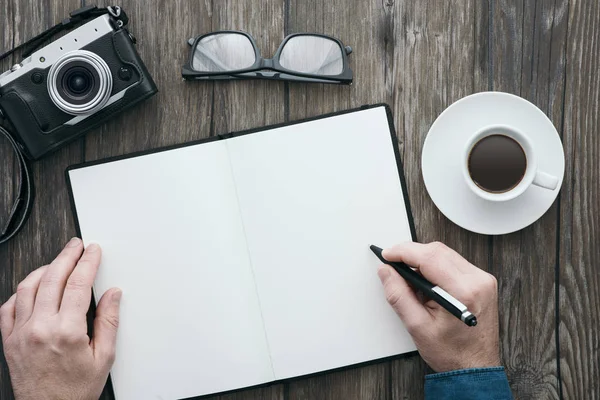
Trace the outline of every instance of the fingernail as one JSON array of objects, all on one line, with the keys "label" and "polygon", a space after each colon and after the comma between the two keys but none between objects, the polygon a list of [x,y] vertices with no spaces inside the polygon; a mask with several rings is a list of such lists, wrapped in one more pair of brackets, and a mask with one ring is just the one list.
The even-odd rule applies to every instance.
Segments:
[{"label": "fingernail", "polygon": [[92,253],[98,251],[99,249],[100,248],[98,244],[94,243],[93,243],[89,245],[88,245],[86,249],[87,252]]},{"label": "fingernail", "polygon": [[68,242],[66,247],[70,247],[70,248],[79,246],[79,245],[81,242],[80,238],[74,237]]},{"label": "fingernail", "polygon": [[119,304],[122,297],[122,292],[119,288],[118,291],[117,289],[113,295],[112,300],[114,304]]},{"label": "fingernail", "polygon": [[382,254],[382,255],[387,261],[387,257],[386,257],[389,252],[389,249],[384,249],[381,254]]},{"label": "fingernail", "polygon": [[390,273],[389,268],[388,268],[385,266],[380,266],[377,272],[380,279],[383,284],[386,281],[390,275]]}]

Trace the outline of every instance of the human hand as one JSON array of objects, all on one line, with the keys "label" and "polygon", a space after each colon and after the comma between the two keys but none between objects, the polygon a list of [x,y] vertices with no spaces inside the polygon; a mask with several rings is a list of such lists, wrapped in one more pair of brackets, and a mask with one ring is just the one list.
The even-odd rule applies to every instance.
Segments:
[{"label": "human hand", "polygon": [[464,304],[477,317],[478,323],[476,327],[469,327],[432,300],[421,301],[417,294],[401,276],[390,266],[382,265],[377,272],[384,286],[387,299],[404,323],[424,361],[436,372],[442,372],[460,369],[500,366],[497,280],[494,276],[472,265],[453,250],[438,242],[430,244],[405,243],[383,251],[382,256],[389,261],[403,262],[416,269],[433,284],[438,285]]},{"label": "human hand", "polygon": [[73,238],[53,262],[32,272],[25,280],[18,285],[17,291],[0,309],[0,325],[5,355],[9,368],[14,393],[16,400],[97,400],[101,394],[114,360],[121,291],[117,289],[108,290],[99,302],[94,323],[94,337],[91,341],[87,334],[86,314],[91,300],[91,290],[101,258],[101,248],[97,245],[89,245],[84,251],[81,239]]}]

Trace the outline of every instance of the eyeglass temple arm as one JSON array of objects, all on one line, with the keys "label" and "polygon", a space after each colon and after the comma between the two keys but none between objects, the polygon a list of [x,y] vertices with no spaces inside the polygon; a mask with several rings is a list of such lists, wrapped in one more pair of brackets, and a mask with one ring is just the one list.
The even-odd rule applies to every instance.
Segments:
[{"label": "eyeglass temple arm", "polygon": [[299,76],[289,73],[275,72],[268,70],[258,70],[260,71],[255,71],[243,73],[231,74],[230,76],[249,78],[267,79],[284,80],[302,82],[331,83],[339,83],[339,81],[332,79],[321,79],[313,77],[303,77]]}]

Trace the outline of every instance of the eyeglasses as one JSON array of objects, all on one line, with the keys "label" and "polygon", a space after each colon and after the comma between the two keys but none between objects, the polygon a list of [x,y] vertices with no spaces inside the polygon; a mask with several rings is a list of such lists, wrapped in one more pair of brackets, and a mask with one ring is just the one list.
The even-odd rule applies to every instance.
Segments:
[{"label": "eyeglasses", "polygon": [[348,64],[348,57],[352,52],[352,48],[344,45],[338,39],[318,34],[293,34],[286,37],[272,59],[263,59],[253,37],[242,31],[219,31],[190,39],[188,43],[192,48],[188,62],[183,66],[182,75],[185,80],[224,80],[247,79],[265,79],[338,84],[352,84],[353,74]]}]

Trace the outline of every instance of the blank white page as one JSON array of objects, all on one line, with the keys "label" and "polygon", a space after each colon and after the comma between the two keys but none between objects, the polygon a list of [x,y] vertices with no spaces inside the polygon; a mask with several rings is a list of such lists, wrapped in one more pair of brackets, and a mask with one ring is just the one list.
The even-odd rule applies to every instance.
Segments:
[{"label": "blank white page", "polygon": [[111,374],[117,400],[140,399],[171,400],[240,388],[272,381],[274,378],[251,269],[225,142],[219,141],[69,171],[80,229],[85,243],[96,242],[103,247],[103,259],[95,284],[96,299],[112,286],[120,287],[123,291],[116,360]]},{"label": "blank white page", "polygon": [[387,303],[376,272],[379,262],[369,248],[370,243],[385,247],[412,239],[385,108],[379,107],[234,138],[226,141],[232,162],[236,187],[276,378],[281,379],[317,372],[416,350],[415,346],[400,320]]}]

